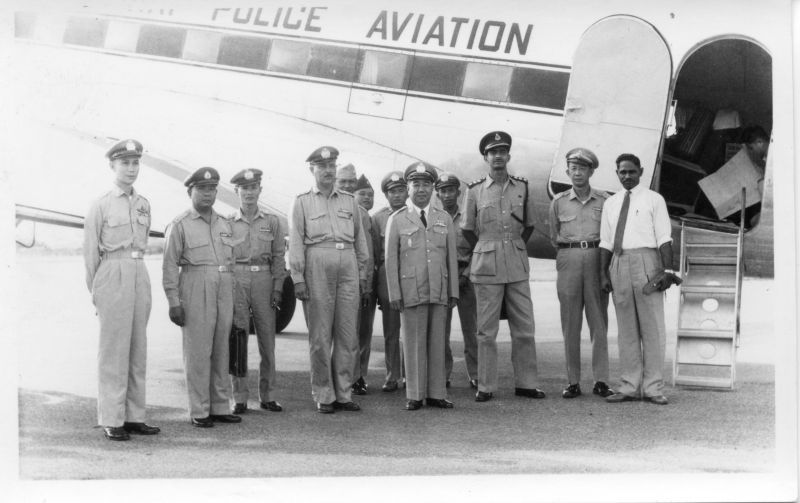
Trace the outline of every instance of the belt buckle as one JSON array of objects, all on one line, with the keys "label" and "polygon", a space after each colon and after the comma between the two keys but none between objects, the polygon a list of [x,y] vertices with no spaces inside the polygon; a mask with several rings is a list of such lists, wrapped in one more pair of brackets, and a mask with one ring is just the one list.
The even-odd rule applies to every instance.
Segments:
[{"label": "belt buckle", "polygon": [[339,250],[343,250],[344,248],[344,243],[338,242],[335,245],[336,249]]},{"label": "belt buckle", "polygon": [[589,243],[586,241],[580,241],[580,248],[585,250],[589,248]]},{"label": "belt buckle", "polygon": [[228,270],[227,266],[223,265],[219,265],[221,266],[218,266],[218,271],[221,272],[228,272]]},{"label": "belt buckle", "polygon": [[250,272],[258,272],[260,271],[260,267],[256,265],[251,265],[249,268]]},{"label": "belt buckle", "polygon": [[131,252],[131,258],[135,259],[139,259],[143,258],[143,252],[138,250],[136,250]]}]

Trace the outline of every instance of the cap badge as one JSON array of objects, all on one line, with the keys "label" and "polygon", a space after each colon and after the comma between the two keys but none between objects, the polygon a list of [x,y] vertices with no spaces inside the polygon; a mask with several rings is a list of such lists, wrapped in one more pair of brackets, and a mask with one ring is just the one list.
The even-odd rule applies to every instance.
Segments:
[{"label": "cap badge", "polygon": [[323,159],[327,159],[330,158],[331,154],[331,153],[327,148],[323,148],[320,153],[320,154]]},{"label": "cap badge", "polygon": [[211,179],[211,175],[210,171],[205,171],[204,178],[205,180]]},{"label": "cap badge", "polygon": [[126,150],[129,151],[134,151],[136,150],[136,146],[132,141],[128,141],[125,146]]},{"label": "cap badge", "polygon": [[397,174],[392,174],[390,178],[391,181],[399,181],[400,178],[399,177]]},{"label": "cap badge", "polygon": [[251,170],[247,170],[246,172],[245,170],[244,177],[245,179],[250,180],[254,178],[254,175],[252,171]]},{"label": "cap badge", "polygon": [[426,172],[424,164],[420,163],[416,166],[416,172],[419,173],[424,173]]},{"label": "cap badge", "polygon": [[449,176],[447,174],[443,174],[439,179],[441,182],[445,182],[449,180]]},{"label": "cap badge", "polygon": [[502,138],[500,136],[497,132],[494,137],[495,140],[498,141]]}]

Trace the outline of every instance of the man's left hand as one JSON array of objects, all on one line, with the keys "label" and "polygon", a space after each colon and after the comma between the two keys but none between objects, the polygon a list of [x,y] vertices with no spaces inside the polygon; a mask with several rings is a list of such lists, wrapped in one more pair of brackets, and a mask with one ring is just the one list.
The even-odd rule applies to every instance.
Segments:
[{"label": "man's left hand", "polygon": [[280,305],[282,301],[282,291],[278,290],[274,290],[272,293],[271,303],[271,307],[274,309],[280,310]]},{"label": "man's left hand", "polygon": [[449,300],[448,307],[451,309],[457,306],[458,302],[458,298],[454,297],[450,297]]}]

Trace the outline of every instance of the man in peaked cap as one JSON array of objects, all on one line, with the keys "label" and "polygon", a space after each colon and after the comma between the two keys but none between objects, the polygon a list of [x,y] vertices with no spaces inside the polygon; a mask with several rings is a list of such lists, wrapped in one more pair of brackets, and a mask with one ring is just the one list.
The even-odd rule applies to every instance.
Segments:
[{"label": "man in peaked cap", "polygon": [[[474,288],[469,279],[469,266],[471,258],[471,247],[464,237],[461,227],[463,215],[459,208],[460,187],[461,183],[458,177],[451,173],[441,173],[435,185],[436,191],[443,208],[452,217],[456,233],[456,250],[458,270],[459,294],[458,312],[463,336],[465,361],[467,369],[469,383],[472,388],[477,389],[477,342],[476,337],[477,309]],[[447,311],[445,334],[446,343],[445,352],[447,382],[449,385],[453,364],[453,358],[450,343],[451,324],[453,309]]]},{"label": "man in peaked cap", "polygon": [[102,426],[106,437],[111,440],[128,440],[130,433],[150,435],[159,433],[161,429],[145,424],[146,328],[151,308],[151,287],[148,272],[142,259],[145,251],[151,222],[150,203],[132,187],[139,174],[139,161],[143,151],[141,143],[131,139],[116,143],[106,154],[114,179],[112,189],[91,204],[85,220],[83,250],[87,283],[100,323],[98,359],[98,398],[97,402],[98,424]]},{"label": "man in peaked cap", "polygon": [[602,290],[600,284],[600,226],[603,207],[609,194],[591,188],[589,181],[598,165],[597,157],[591,150],[584,148],[575,148],[566,153],[566,173],[572,182],[572,188],[555,196],[550,206],[549,218],[551,242],[557,250],[557,291],[560,304],[561,325],[564,340],[568,383],[562,394],[562,398],[574,398],[581,395],[580,382],[580,344],[584,307],[589,328],[592,347],[592,371],[594,380],[593,393],[602,397],[611,396],[613,392],[606,383],[609,377],[607,340],[608,313],[608,293]]},{"label": "man in peaked cap", "polygon": [[352,195],[335,189],[335,170],[338,151],[331,146],[317,148],[307,159],[316,182],[311,190],[297,196],[291,214],[289,248],[290,271],[295,287],[296,297],[302,301],[309,332],[312,395],[320,413],[332,413],[336,410],[357,411],[361,408],[351,399],[353,379],[352,375],[358,348],[356,325],[360,293],[366,291],[367,267],[367,239],[359,215],[360,211]]},{"label": "man in peaked cap", "polygon": [[385,267],[391,308],[402,313],[403,339],[406,381],[406,410],[417,410],[423,406],[423,398],[427,405],[443,408],[453,408],[453,403],[446,399],[445,338],[446,312],[457,304],[458,288],[455,231],[452,220],[446,212],[433,206],[431,200],[437,175],[435,168],[427,163],[417,162],[407,168],[404,175],[409,187],[411,204],[394,212],[389,218],[387,227]]},{"label": "man in peaked cap", "polygon": [[228,380],[229,360],[229,336],[233,320],[233,236],[230,223],[213,210],[220,175],[215,168],[203,167],[191,174],[184,182],[193,206],[174,219],[167,229],[167,241],[163,259],[163,286],[168,300],[170,321],[183,328],[183,356],[189,403],[189,415],[194,426],[203,428],[212,427],[214,422],[239,423],[242,417],[229,414],[231,387]]},{"label": "man in peaked cap", "polygon": [[386,375],[382,390],[386,392],[393,392],[397,390],[403,373],[402,364],[402,356],[400,344],[400,333],[401,319],[400,312],[390,306],[387,287],[384,249],[387,223],[391,214],[405,206],[408,195],[407,183],[402,172],[394,171],[387,174],[381,182],[381,189],[390,205],[376,212],[372,217],[374,233],[374,245],[377,276],[377,301],[382,313],[382,323],[384,340]]},{"label": "man in peaked cap", "polygon": [[531,398],[545,398],[544,392],[535,387],[538,379],[534,332],[534,324],[529,281],[529,266],[526,243],[532,232],[534,210],[526,179],[508,174],[507,167],[510,157],[511,135],[501,131],[494,131],[487,134],[480,140],[479,149],[490,171],[488,175],[470,184],[463,227],[464,236],[474,248],[470,268],[470,279],[475,287],[478,315],[478,390],[475,401],[485,402],[491,399],[497,387],[497,336],[501,307],[505,304],[512,341],[512,359],[516,395]]},{"label": "man in peaked cap", "polygon": [[[286,223],[282,218],[259,208],[258,203],[262,189],[261,185],[262,171],[257,169],[244,169],[230,179],[240,200],[240,209],[229,217],[233,235],[234,276],[235,282],[234,325],[246,348],[250,323],[250,313],[252,313],[260,357],[258,388],[260,408],[275,412],[282,412],[282,407],[272,396],[275,385],[275,340],[276,312],[282,300],[283,281],[286,274],[284,253],[285,249],[285,239],[288,233]],[[247,377],[232,375],[234,414],[246,413],[248,396]]]}]

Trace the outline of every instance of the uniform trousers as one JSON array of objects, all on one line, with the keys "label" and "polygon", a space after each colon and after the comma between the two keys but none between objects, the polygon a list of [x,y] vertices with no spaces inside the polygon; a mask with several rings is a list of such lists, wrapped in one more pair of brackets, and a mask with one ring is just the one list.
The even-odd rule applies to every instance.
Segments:
[{"label": "uniform trousers", "polygon": [[445,342],[444,331],[447,306],[439,304],[422,304],[417,306],[403,308],[402,315],[404,359],[406,379],[406,398],[412,400],[421,400],[425,398],[444,399],[446,395],[445,359],[444,354]]},{"label": "uniform trousers", "polygon": [[356,322],[359,300],[359,279],[357,262],[354,250],[310,246],[306,250],[305,280],[310,299],[302,303],[309,332],[312,398],[318,403],[327,404],[337,401],[343,403],[351,401],[351,386],[353,382],[353,370],[358,351],[358,336],[356,330]]},{"label": "uniform trousers", "polygon": [[378,295],[380,299],[382,315],[382,323],[384,338],[384,342],[386,373],[385,382],[398,381],[402,378],[403,368],[400,339],[401,320],[400,311],[389,308],[388,288],[385,265],[381,265],[378,271]]},{"label": "uniform trousers", "polygon": [[371,352],[371,343],[373,331],[375,313],[377,305],[377,298],[374,292],[369,295],[369,300],[366,306],[359,305],[357,324],[357,329],[359,340],[359,345],[358,356],[355,361],[353,377],[354,381],[360,377],[365,378],[368,372],[369,360]]},{"label": "uniform trousers", "polygon": [[584,310],[589,328],[590,339],[592,346],[592,372],[595,381],[607,382],[609,370],[607,340],[608,318],[608,293],[601,291],[599,274],[600,260],[600,248],[563,248],[558,250],[556,262],[557,272],[557,292],[560,304],[561,327],[565,345],[565,354],[568,382],[572,384],[580,383],[581,373],[580,347]]},{"label": "uniform trousers", "polygon": [[500,284],[474,283],[477,306],[478,375],[479,391],[486,392],[495,392],[498,383],[497,366],[498,357],[496,339],[499,328],[499,317],[504,298],[511,338],[511,357],[514,376],[515,387],[528,389],[537,387],[538,376],[534,332],[534,322],[529,280]]},{"label": "uniform trousers", "polygon": [[663,270],[659,253],[655,248],[638,248],[631,250],[624,250],[620,255],[613,255],[609,270],[613,291],[613,297],[617,319],[619,355],[622,375],[618,392],[628,395],[649,397],[662,394],[663,386],[663,376],[662,369],[664,361],[666,336],[664,306],[664,293],[656,291],[648,295],[643,294],[642,288]]},{"label": "uniform trousers", "polygon": [[[238,327],[249,331],[249,318],[252,311],[260,358],[258,386],[259,392],[259,401],[268,402],[274,386],[276,372],[275,365],[275,323],[276,314],[271,305],[273,288],[273,277],[270,270],[253,272],[241,269],[237,267],[235,271],[236,289],[234,309],[234,316],[235,322]],[[232,376],[233,400],[237,403],[246,403],[248,399],[247,377],[238,377]]]},{"label": "uniform trousers", "polygon": [[218,415],[230,413],[229,403],[231,388],[228,378],[229,362],[229,340],[233,319],[233,275],[228,272],[219,272],[216,266],[182,266],[179,283],[179,295],[185,314],[185,323],[182,328],[183,338],[183,355],[185,375],[189,400],[189,415],[194,418],[206,417],[210,414]]},{"label": "uniform trousers", "polygon": [[151,287],[149,277],[143,260],[127,259],[106,259],[102,260],[94,277],[92,291],[93,300],[100,322],[100,330],[98,356],[98,394],[97,409],[99,426],[122,426],[124,422],[144,422],[146,397],[146,357],[147,350],[146,327],[151,309]]},{"label": "uniform trousers", "polygon": [[477,321],[476,314],[477,306],[474,287],[468,279],[465,286],[459,288],[459,299],[457,308],[449,309],[447,311],[445,332],[446,336],[445,356],[446,378],[449,382],[453,366],[453,357],[450,344],[452,315],[454,310],[457,309],[464,343],[464,356],[469,379],[476,379],[478,374],[478,354],[476,334],[477,330]]}]

